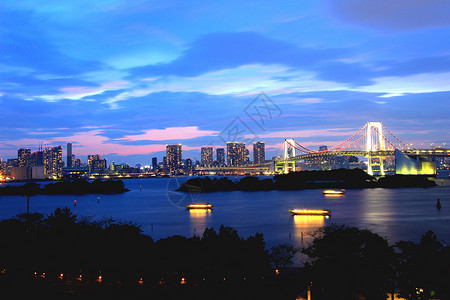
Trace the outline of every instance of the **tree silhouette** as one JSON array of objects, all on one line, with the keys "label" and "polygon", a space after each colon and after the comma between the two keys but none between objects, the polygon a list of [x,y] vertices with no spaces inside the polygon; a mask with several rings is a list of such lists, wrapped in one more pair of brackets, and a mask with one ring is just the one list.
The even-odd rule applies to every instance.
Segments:
[{"label": "tree silhouette", "polygon": [[315,299],[351,299],[362,295],[369,299],[386,299],[386,294],[391,291],[394,273],[393,269],[395,258],[393,249],[384,238],[366,229],[362,230],[355,227],[332,225],[322,229],[309,247],[302,250],[313,261],[307,266],[310,270],[310,275],[312,279],[312,289]]},{"label": "tree silhouette", "polygon": [[399,251],[398,275],[399,283],[399,289],[402,296],[413,299],[426,299],[430,298],[449,299],[450,295],[450,291],[448,284],[450,281],[450,249],[438,241],[436,235],[431,231],[427,231],[422,237],[418,244],[408,241],[399,241],[395,246]]},{"label": "tree silhouette", "polygon": [[27,214],[29,214],[29,198],[32,196],[36,195],[36,192],[37,194],[39,188],[39,184],[31,182],[30,182],[28,183],[27,183],[22,187],[21,192],[22,196],[26,196],[27,198]]},{"label": "tree silhouette", "polygon": [[271,247],[270,256],[272,262],[276,268],[291,266],[293,263],[292,259],[297,251],[298,250],[295,250],[293,246],[289,244],[281,244]]}]

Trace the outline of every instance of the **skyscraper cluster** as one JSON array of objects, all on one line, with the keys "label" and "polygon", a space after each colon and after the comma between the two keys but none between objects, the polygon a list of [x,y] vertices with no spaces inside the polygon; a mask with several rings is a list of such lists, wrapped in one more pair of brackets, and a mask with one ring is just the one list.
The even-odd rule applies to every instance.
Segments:
[{"label": "skyscraper cluster", "polygon": [[17,163],[12,163],[10,174],[12,178],[17,179],[29,178],[30,179],[58,178],[61,176],[64,165],[62,158],[62,146],[52,147],[46,147],[42,150],[42,146],[39,146],[39,150],[35,152],[31,152],[31,150],[27,148],[18,148],[18,154]]},{"label": "skyscraper cluster", "polygon": [[[198,166],[211,167],[236,167],[250,164],[250,153],[245,144],[246,143],[232,142],[227,143],[226,148],[215,148],[211,146],[201,147],[201,161],[194,161],[190,158],[183,159],[182,150],[182,144],[166,145],[166,155],[160,163],[155,156],[151,159],[151,166],[142,167],[140,164],[134,168],[125,163],[119,164],[112,163],[108,166],[107,161],[99,154],[95,154],[87,155],[87,163],[82,163],[80,158],[75,158],[72,143],[68,142],[66,150],[66,167],[63,160],[63,148],[60,146],[53,147],[47,146],[43,147],[40,145],[38,151],[34,152],[27,148],[19,148],[17,154],[17,159],[9,159],[7,163],[4,162],[0,163],[0,174],[10,174],[12,179],[22,179],[31,178],[38,179],[51,178],[55,179],[62,178],[73,178],[82,176],[115,175],[133,174],[143,172],[147,172],[169,174],[186,174],[194,172]],[[253,165],[260,165],[265,163],[265,142],[253,142]]]}]

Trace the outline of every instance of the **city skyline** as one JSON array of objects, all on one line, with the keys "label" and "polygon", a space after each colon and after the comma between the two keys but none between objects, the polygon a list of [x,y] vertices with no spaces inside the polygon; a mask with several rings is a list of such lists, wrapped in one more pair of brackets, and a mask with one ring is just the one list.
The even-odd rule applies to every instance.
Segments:
[{"label": "city skyline", "polygon": [[[150,164],[152,157],[164,157],[167,144],[183,143],[183,156],[201,161],[201,147],[226,147],[226,142],[235,142],[223,134],[236,119],[249,128],[246,145],[249,150],[253,141],[265,141],[266,159],[277,155],[285,138],[293,138],[314,149],[322,145],[333,146],[344,140],[368,121],[380,121],[404,141],[414,147],[444,146],[450,142],[450,86],[447,81],[450,76],[450,4],[444,1],[368,1],[342,0],[243,3],[232,1],[210,3],[192,2],[188,4],[145,0],[136,2],[116,1],[79,1],[71,3],[3,1],[0,11],[0,41],[2,70],[0,76],[0,159],[17,158],[17,148],[37,149],[42,142],[55,147],[72,143],[74,155],[78,158],[100,153],[107,161]],[[277,108],[277,114],[261,123],[248,112],[262,91]]]}]

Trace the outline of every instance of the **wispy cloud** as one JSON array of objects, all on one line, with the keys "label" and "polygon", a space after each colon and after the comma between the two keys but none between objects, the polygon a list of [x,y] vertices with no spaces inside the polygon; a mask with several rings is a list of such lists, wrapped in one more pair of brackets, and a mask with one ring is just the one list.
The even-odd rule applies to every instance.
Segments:
[{"label": "wispy cloud", "polygon": [[118,138],[117,140],[135,141],[146,141],[144,140],[153,141],[183,140],[197,138],[199,137],[214,136],[220,133],[218,131],[206,130],[201,130],[196,126],[189,126],[185,127],[171,127],[163,129],[156,129],[144,130],[143,134],[132,135],[128,135],[122,138]]},{"label": "wispy cloud", "polygon": [[398,0],[394,1],[388,0],[367,0],[363,1],[357,0],[328,0],[332,11],[341,20],[355,24],[388,30],[400,31],[401,30],[410,30],[424,28],[450,26],[450,21],[448,15],[450,12],[450,3],[445,0]]}]

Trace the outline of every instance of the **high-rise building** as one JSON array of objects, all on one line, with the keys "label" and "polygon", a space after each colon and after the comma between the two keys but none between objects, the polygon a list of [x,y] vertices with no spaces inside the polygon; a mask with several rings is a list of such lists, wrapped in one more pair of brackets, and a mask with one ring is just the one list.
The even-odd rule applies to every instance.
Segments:
[{"label": "high-rise building", "polygon": [[212,165],[213,161],[213,148],[211,147],[202,147],[201,150],[201,161],[202,165],[207,166],[208,166]]},{"label": "high-rise building", "polygon": [[328,149],[326,145],[322,145],[324,146],[319,146],[319,151],[327,151]]},{"label": "high-rise building", "polygon": [[44,166],[44,151],[40,150],[39,151],[33,152],[31,155],[31,166]]},{"label": "high-rise building", "polygon": [[230,166],[239,166],[244,165],[246,158],[245,147],[245,143],[232,142],[228,142],[227,145],[227,164]]},{"label": "high-rise building", "polygon": [[169,173],[174,173],[180,171],[182,167],[182,145],[180,144],[176,144],[174,145],[166,145],[167,169],[168,168]]},{"label": "high-rise building", "polygon": [[265,142],[254,142],[253,145],[253,164],[258,165],[263,164],[265,161]]},{"label": "high-rise building", "polygon": [[224,166],[225,164],[225,149],[223,148],[217,148],[216,151],[216,160],[218,165],[220,166]]},{"label": "high-rise building", "polygon": [[164,156],[163,159],[162,163],[162,167],[163,173],[167,173],[168,171],[167,160],[167,156]]},{"label": "high-rise building", "polygon": [[105,159],[94,159],[92,160],[91,161],[91,166],[89,171],[93,174],[103,174],[105,171],[106,173],[107,165],[107,160]]},{"label": "high-rise building", "polygon": [[81,167],[81,159],[78,158],[74,160],[73,163],[73,167]]},{"label": "high-rise building", "polygon": [[58,147],[46,148],[44,151],[44,174],[45,174],[51,177],[61,177],[62,173],[62,169],[64,165],[62,158],[62,148],[63,147],[59,146]]},{"label": "high-rise building", "polygon": [[88,155],[87,158],[87,162],[89,170],[89,172],[93,173],[93,161],[96,160],[101,160],[101,155],[99,154],[96,154],[92,155]]},{"label": "high-rise building", "polygon": [[157,161],[157,157],[153,157],[152,160],[152,170],[155,171],[156,171],[158,163]]},{"label": "high-rise building", "polygon": [[19,148],[18,151],[18,159],[19,167],[26,167],[30,165],[31,157],[31,150],[27,148]]},{"label": "high-rise building", "polygon": [[68,142],[67,145],[66,153],[67,155],[67,167],[71,168],[73,164],[72,147],[72,143]]},{"label": "high-rise building", "polygon": [[190,172],[193,168],[193,162],[191,158],[186,158],[185,162],[185,166],[184,166],[186,171]]}]

